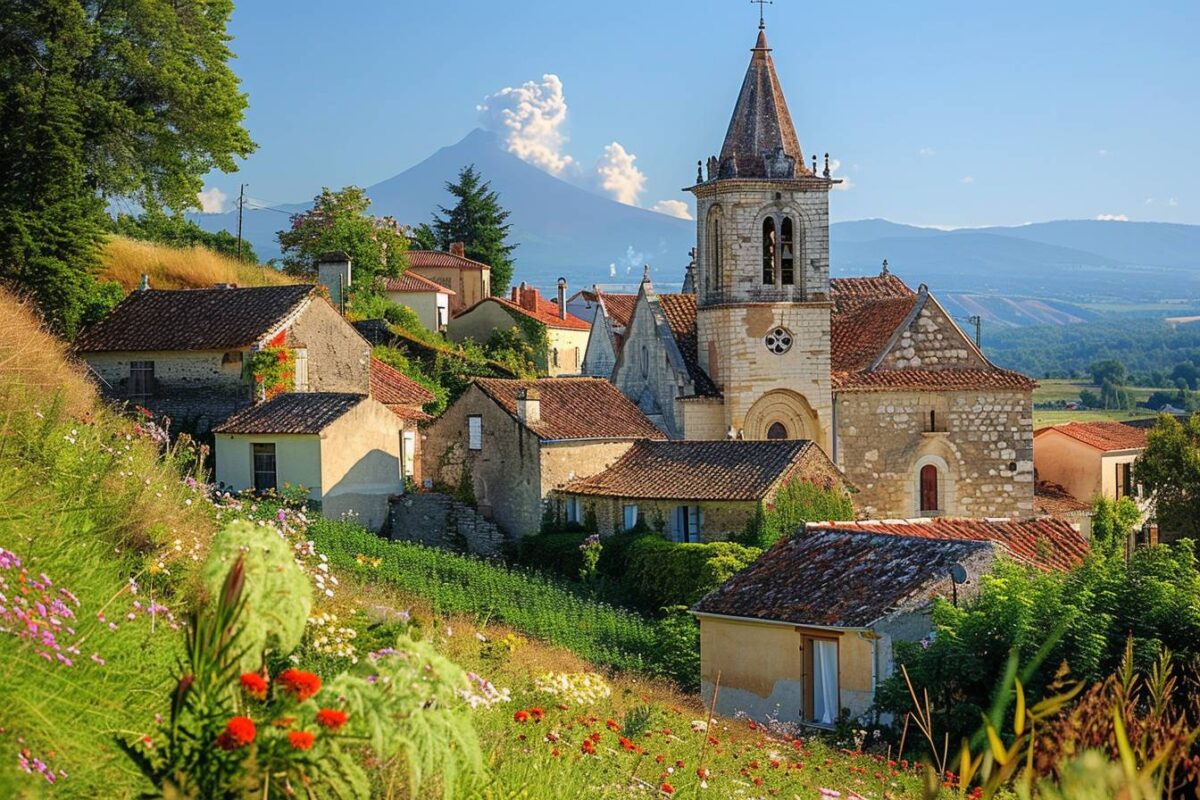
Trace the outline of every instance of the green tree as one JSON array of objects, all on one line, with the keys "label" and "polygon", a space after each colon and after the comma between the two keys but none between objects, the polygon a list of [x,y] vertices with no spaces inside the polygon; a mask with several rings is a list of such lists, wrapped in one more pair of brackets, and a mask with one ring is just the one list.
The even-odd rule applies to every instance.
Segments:
[{"label": "green tree", "polygon": [[1148,432],[1147,447],[1134,463],[1134,479],[1150,494],[1154,502],[1156,520],[1164,532],[1194,537],[1200,534],[1200,415],[1194,415],[1182,423],[1169,415],[1160,415],[1155,427]]},{"label": "green tree", "polygon": [[407,238],[391,217],[376,217],[368,213],[371,202],[365,191],[358,187],[350,186],[336,192],[324,187],[316,198],[311,210],[292,216],[290,229],[278,232],[277,237],[282,249],[284,267],[291,274],[309,277],[316,275],[316,261],[324,252],[345,251],[352,258],[353,282],[356,292],[374,292],[377,277],[400,276],[407,266]]},{"label": "green tree", "polygon": [[1105,359],[1093,363],[1088,367],[1094,384],[1101,385],[1108,381],[1118,385],[1124,384],[1127,378],[1126,369],[1122,363],[1115,359]]},{"label": "green tree", "polygon": [[1091,537],[1093,549],[1102,549],[1109,554],[1123,553],[1125,545],[1134,528],[1142,519],[1142,514],[1135,502],[1128,497],[1112,500],[1102,497],[1097,497],[1092,505]]},{"label": "green tree", "polygon": [[180,214],[168,214],[159,209],[151,208],[143,211],[141,215],[120,214],[110,222],[110,229],[115,233],[131,238],[159,243],[178,248],[200,246],[254,264],[259,263],[257,255],[248,241],[242,240],[239,255],[237,238],[227,231],[210,232],[203,229],[195,222],[184,217]]},{"label": "green tree", "polygon": [[780,489],[771,504],[759,503],[754,517],[747,525],[739,540],[742,544],[766,549],[783,536],[791,536],[804,522],[832,520],[854,520],[854,511],[852,502],[848,495],[837,487],[825,488],[805,479],[795,479]]},{"label": "green tree", "polygon": [[235,157],[248,155],[255,147],[241,124],[247,101],[228,63],[231,58],[226,30],[232,0],[91,0],[0,0],[0,194],[0,279],[34,296],[47,319],[62,333],[74,332],[93,292],[106,198],[124,197],[146,207],[186,208],[196,206],[203,176],[212,169],[235,170]]},{"label": "green tree", "polygon": [[498,297],[506,293],[511,282],[514,266],[511,256],[516,247],[505,241],[512,224],[507,222],[510,212],[501,206],[499,196],[475,169],[473,164],[460,169],[457,182],[448,182],[445,187],[457,201],[452,208],[440,206],[431,223],[418,228],[415,238],[425,246],[436,245],[435,249],[448,250],[452,242],[464,242],[466,256],[489,265],[491,269],[491,292]]}]

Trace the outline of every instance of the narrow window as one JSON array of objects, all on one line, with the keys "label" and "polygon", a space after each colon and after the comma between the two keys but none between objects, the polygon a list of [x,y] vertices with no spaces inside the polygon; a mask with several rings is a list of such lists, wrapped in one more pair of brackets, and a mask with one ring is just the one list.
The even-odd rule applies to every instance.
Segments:
[{"label": "narrow window", "polygon": [[416,442],[415,431],[409,430],[401,431],[401,463],[402,473],[401,477],[404,479],[413,478],[415,473],[415,456]]},{"label": "narrow window", "polygon": [[476,451],[482,450],[482,417],[478,415],[472,415],[468,417],[468,446],[469,450]]},{"label": "narrow window", "polygon": [[1116,498],[1131,497],[1136,494],[1134,489],[1132,467],[1131,463],[1116,464]]},{"label": "narrow window", "polygon": [[575,496],[569,496],[566,502],[566,522],[578,524],[581,523],[581,504],[579,498]]},{"label": "narrow window", "polygon": [[776,247],[776,237],[775,222],[773,218],[769,217],[763,221],[762,256],[762,280],[764,284],[772,286],[775,282],[774,271]]},{"label": "narrow window", "polygon": [[920,469],[920,511],[934,513],[938,512],[938,471],[936,466],[932,464],[927,464]]},{"label": "narrow window", "polygon": [[808,720],[819,725],[833,725],[840,712],[839,669],[838,644],[835,640],[819,639],[804,639],[807,653],[804,659],[808,679],[804,688],[809,710]]},{"label": "narrow window", "polygon": [[774,422],[769,428],[767,434],[767,439],[772,440],[783,440],[788,438],[788,432],[786,427],[780,422]]},{"label": "narrow window", "polygon": [[780,248],[781,256],[781,285],[794,285],[794,247],[793,224],[791,217],[784,217],[781,224]]},{"label": "narrow window", "polygon": [[154,385],[154,361],[131,361],[128,385],[130,397],[143,398],[149,396],[152,392]]},{"label": "narrow window", "polygon": [[643,378],[648,377],[649,369],[649,361],[648,348],[643,344],[642,351],[642,374]]},{"label": "narrow window", "polygon": [[294,390],[297,392],[309,392],[309,383],[308,356],[306,348],[298,348],[294,351],[295,355]]},{"label": "narrow window", "polygon": [[637,525],[639,514],[639,510],[637,504],[627,504],[623,506],[623,526],[625,530],[633,530]]},{"label": "narrow window", "polygon": [[720,220],[718,216],[713,222],[713,228],[711,244],[712,249],[710,263],[711,267],[710,290],[714,289],[720,291],[723,285],[722,266],[722,248]]},{"label": "narrow window", "polygon": [[277,489],[276,448],[275,443],[254,443],[252,447],[254,488],[256,492],[265,492]]}]

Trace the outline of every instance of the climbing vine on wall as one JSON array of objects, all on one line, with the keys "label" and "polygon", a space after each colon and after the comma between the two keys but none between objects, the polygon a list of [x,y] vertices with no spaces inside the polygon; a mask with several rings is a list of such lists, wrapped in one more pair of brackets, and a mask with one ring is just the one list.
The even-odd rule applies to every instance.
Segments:
[{"label": "climbing vine on wall", "polygon": [[247,362],[247,370],[252,381],[256,398],[269,400],[282,393],[293,391],[295,387],[295,354],[293,350],[282,345],[274,343],[251,354]]}]

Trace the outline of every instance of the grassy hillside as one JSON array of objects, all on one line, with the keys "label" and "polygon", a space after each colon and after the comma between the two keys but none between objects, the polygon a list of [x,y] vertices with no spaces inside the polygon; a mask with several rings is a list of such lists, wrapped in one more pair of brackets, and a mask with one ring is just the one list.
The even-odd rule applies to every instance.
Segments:
[{"label": "grassy hillside", "polygon": [[[1088,410],[1034,409],[1034,428],[1075,421],[1080,422],[1103,420],[1123,421],[1152,418],[1156,414],[1145,407],[1129,410]],[[1034,404],[1078,400],[1082,390],[1089,390],[1099,393],[1100,387],[1085,380],[1045,379],[1040,381],[1033,397]],[[1149,387],[1127,386],[1126,388],[1138,403],[1146,401],[1157,389]]]},{"label": "grassy hillside", "polygon": [[127,292],[138,287],[142,274],[148,274],[151,286],[159,289],[205,288],[217,283],[234,283],[240,286],[275,285],[296,283],[297,279],[267,266],[253,266],[214,252],[203,247],[179,248],[113,235],[106,243],[102,255],[102,279],[119,282]]}]

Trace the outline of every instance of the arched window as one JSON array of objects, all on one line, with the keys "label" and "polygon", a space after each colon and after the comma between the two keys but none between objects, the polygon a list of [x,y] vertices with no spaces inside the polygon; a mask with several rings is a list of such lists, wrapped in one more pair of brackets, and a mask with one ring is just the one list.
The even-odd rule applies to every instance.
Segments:
[{"label": "arched window", "polygon": [[643,345],[641,354],[642,358],[642,366],[641,364],[643,378],[648,377],[649,369],[649,356],[647,347]]},{"label": "arched window", "polygon": [[919,476],[920,512],[939,512],[938,469],[934,464],[926,464],[920,468]]},{"label": "arched window", "polygon": [[772,286],[775,282],[776,227],[774,218],[769,217],[763,220],[762,254],[762,279],[764,284]]},{"label": "arched window", "polygon": [[705,284],[706,292],[720,291],[723,285],[723,266],[721,216],[720,207],[714,207],[709,214],[708,252],[707,263],[705,271]]},{"label": "arched window", "polygon": [[781,285],[793,285],[795,277],[794,265],[795,261],[795,253],[793,223],[791,217],[784,217],[781,223],[780,232],[780,250],[781,260],[780,279]]},{"label": "arched window", "polygon": [[788,438],[788,433],[786,428],[781,422],[775,422],[768,428],[767,435],[767,440],[782,440]]}]

